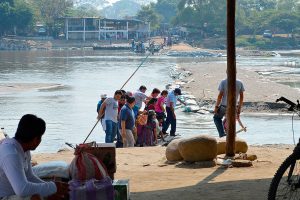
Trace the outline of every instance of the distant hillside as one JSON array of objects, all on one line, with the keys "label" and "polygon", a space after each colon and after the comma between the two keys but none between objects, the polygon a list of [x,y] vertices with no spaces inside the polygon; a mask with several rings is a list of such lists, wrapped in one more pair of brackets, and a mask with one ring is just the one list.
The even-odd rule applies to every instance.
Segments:
[{"label": "distant hillside", "polygon": [[141,5],[145,5],[150,3],[151,2],[156,2],[156,0],[119,0],[112,4],[110,2],[112,1],[108,0],[73,0],[75,8],[76,7],[88,7],[95,8],[100,11],[100,15],[103,17],[110,18],[116,18],[120,19],[126,17],[131,17],[136,15],[141,8]]},{"label": "distant hillside", "polygon": [[110,5],[110,2],[107,0],[74,0],[73,3],[74,1],[74,6],[77,7],[85,6],[90,7],[97,8],[95,9],[100,10]]},{"label": "distant hillside", "polygon": [[135,16],[137,13],[141,8],[141,4],[137,3],[136,0],[122,0],[115,2],[113,5],[109,6],[106,7],[101,10],[101,15],[107,18],[116,18],[120,19],[125,17],[128,16]]}]

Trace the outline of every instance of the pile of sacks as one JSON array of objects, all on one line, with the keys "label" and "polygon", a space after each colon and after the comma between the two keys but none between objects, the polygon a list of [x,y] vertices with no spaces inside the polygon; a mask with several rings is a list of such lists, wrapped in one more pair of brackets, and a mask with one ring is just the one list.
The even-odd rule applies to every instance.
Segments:
[{"label": "pile of sacks", "polygon": [[[189,162],[209,161],[213,161],[219,154],[224,154],[226,147],[226,139],[221,139],[217,140],[216,138],[209,135],[200,135],[191,138],[175,139],[169,143],[166,149],[166,157],[168,161],[181,161],[183,160]],[[237,138],[235,145],[235,149],[236,153],[246,153],[248,149],[248,145],[244,140]]]},{"label": "pile of sacks", "polygon": [[81,146],[76,148],[75,153],[75,157],[72,161],[69,168],[70,175],[72,179],[69,183],[70,193],[70,200],[78,200],[76,199],[85,200],[95,200],[99,199],[108,200],[114,199],[114,191],[111,178],[110,178],[106,168],[102,161],[93,155],[84,151],[85,146]]}]

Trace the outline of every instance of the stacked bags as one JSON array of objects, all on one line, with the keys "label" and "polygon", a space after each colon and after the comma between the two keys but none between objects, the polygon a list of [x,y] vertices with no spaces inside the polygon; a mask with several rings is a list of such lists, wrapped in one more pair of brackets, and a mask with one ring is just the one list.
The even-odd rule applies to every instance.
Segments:
[{"label": "stacked bags", "polygon": [[76,148],[75,153],[75,157],[72,161],[69,169],[70,175],[72,179],[69,183],[70,189],[70,200],[95,200],[99,199],[104,200],[114,200],[114,191],[111,178],[109,176],[106,168],[102,161],[93,155],[84,151],[85,145],[81,145]]}]

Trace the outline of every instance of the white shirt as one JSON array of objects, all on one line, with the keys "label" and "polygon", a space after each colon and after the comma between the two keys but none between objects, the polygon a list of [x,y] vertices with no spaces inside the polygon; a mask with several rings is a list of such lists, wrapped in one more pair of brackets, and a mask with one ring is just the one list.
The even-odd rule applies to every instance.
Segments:
[{"label": "white shirt", "polygon": [[147,98],[147,95],[144,93],[140,91],[136,91],[134,94],[135,101],[135,105],[140,109],[142,106],[143,101]]},{"label": "white shirt", "polygon": [[13,138],[8,138],[1,141],[0,142],[0,197],[5,197],[9,196],[16,195],[23,197],[30,196],[37,194],[43,197],[56,193],[57,189],[54,182],[46,182],[40,179],[34,175],[31,166],[31,156],[30,151],[24,152],[22,146]]},{"label": "white shirt", "polygon": [[166,105],[167,107],[171,107],[171,103],[173,103],[173,107],[175,108],[177,99],[176,95],[174,94],[174,90],[170,92],[169,92],[167,97],[166,100]]},{"label": "white shirt", "polygon": [[110,120],[116,123],[118,122],[118,101],[116,100],[112,97],[110,98],[108,98],[104,101],[106,102],[105,115],[104,117],[105,121],[108,120]]},{"label": "white shirt", "polygon": [[[228,85],[228,81],[229,80],[226,79],[222,80],[218,88],[219,91],[224,93],[222,98],[221,105],[226,106],[227,104],[227,99]],[[243,83],[239,80],[236,80],[236,103],[239,98],[240,93],[245,91]]]}]

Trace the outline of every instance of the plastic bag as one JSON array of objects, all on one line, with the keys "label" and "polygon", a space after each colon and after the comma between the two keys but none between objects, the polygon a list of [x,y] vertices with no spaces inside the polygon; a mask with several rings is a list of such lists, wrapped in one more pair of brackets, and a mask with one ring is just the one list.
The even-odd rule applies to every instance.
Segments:
[{"label": "plastic bag", "polygon": [[100,180],[107,177],[108,173],[106,168],[102,161],[98,159],[98,158],[91,154],[83,151],[81,148],[77,148],[75,152],[75,157],[71,162],[69,170],[71,178],[74,179],[78,180],[83,181],[91,179],[95,179]]},{"label": "plastic bag", "polygon": [[68,168],[69,170],[69,164],[63,161],[53,161],[45,163],[36,165],[37,166],[32,167],[32,169],[35,175],[36,175],[40,178],[51,178],[56,177],[69,179],[70,178]]},{"label": "plastic bag", "polygon": [[70,190],[69,195],[70,193],[70,200],[113,200],[114,198],[114,191],[112,183],[112,180],[108,177],[105,178],[101,180],[92,179],[83,182],[78,180],[73,180],[69,182],[69,186]]}]

